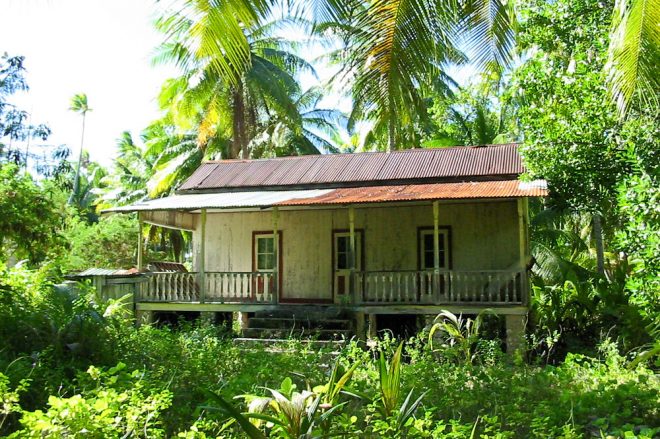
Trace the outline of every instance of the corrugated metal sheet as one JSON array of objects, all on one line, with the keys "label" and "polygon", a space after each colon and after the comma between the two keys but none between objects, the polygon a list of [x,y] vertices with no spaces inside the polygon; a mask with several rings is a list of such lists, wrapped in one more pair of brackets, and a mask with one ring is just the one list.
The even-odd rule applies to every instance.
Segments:
[{"label": "corrugated metal sheet", "polygon": [[374,203],[405,201],[455,199],[506,198],[531,197],[541,197],[547,195],[547,189],[544,181],[525,183],[514,180],[496,181],[428,184],[416,185],[403,185],[348,188],[339,188],[325,194],[312,198],[305,198],[280,202],[278,205],[285,206],[302,206]]},{"label": "corrugated metal sheet", "polygon": [[435,149],[418,149],[381,153],[340,154],[291,157],[254,160],[229,160],[205,163],[179,188],[180,192],[206,189],[275,187],[328,184],[341,184],[345,185],[393,181],[429,179],[435,181],[450,178],[519,175],[525,171],[515,144],[473,147],[458,147]]},{"label": "corrugated metal sheet", "polygon": [[292,201],[299,198],[313,198],[324,195],[333,190],[327,189],[325,190],[274,191],[227,192],[223,193],[197,194],[175,195],[167,197],[135,203],[129,206],[123,206],[105,210],[104,212],[125,212],[144,211],[177,210],[191,211],[203,208],[207,209],[266,207],[274,205],[284,201]]},{"label": "corrugated metal sheet", "polygon": [[91,268],[79,273],[68,276],[69,278],[78,277],[106,276],[127,276],[139,274],[136,268],[130,269],[111,269],[95,268]]},{"label": "corrugated metal sheet", "polygon": [[316,190],[286,191],[261,191],[176,195],[107,210],[106,212],[122,212],[172,210],[185,210],[190,211],[202,209],[259,208],[275,206],[304,206],[350,204],[426,200],[495,198],[538,197],[547,195],[547,189],[544,181],[525,183],[515,180],[474,182],[422,184],[414,185],[396,185]]}]

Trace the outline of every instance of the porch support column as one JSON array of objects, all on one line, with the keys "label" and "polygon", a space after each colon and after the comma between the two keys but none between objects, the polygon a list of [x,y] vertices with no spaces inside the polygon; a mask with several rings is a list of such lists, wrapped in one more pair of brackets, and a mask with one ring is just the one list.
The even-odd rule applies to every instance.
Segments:
[{"label": "porch support column", "polygon": [[205,265],[206,259],[206,230],[207,210],[202,208],[201,212],[200,239],[200,258],[198,268],[199,266],[199,278],[198,283],[200,286],[200,302],[203,303],[205,302],[206,294],[206,269]]},{"label": "porch support column", "polygon": [[433,291],[435,293],[440,291],[439,284],[440,265],[439,242],[439,202],[434,200],[433,205],[433,222],[434,230],[433,239],[434,261]]},{"label": "porch support column", "polygon": [[355,304],[357,301],[355,283],[356,256],[355,231],[355,211],[353,206],[349,206],[348,210],[349,218],[349,248],[350,252],[349,261],[350,272],[349,285],[349,294]]},{"label": "porch support column", "polygon": [[273,299],[274,303],[279,303],[279,235],[279,211],[277,206],[275,206],[272,213],[273,231],[274,259],[273,284]]},{"label": "porch support column", "polygon": [[528,284],[527,265],[529,258],[528,233],[528,226],[529,222],[528,217],[528,202],[527,198],[518,198],[517,201],[519,229],[519,267],[521,279],[520,285],[521,289],[521,300],[524,306],[528,304]]},{"label": "porch support column", "polygon": [[142,219],[142,216],[140,212],[138,212],[138,236],[137,259],[137,267],[138,271],[142,271],[144,268],[144,252],[143,231],[144,223]]},{"label": "porch support column", "polygon": [[354,314],[355,320],[355,334],[358,340],[362,341],[366,340],[365,315],[365,312],[359,311]]},{"label": "porch support column", "polygon": [[506,335],[506,348],[507,354],[514,354],[518,352],[524,355],[525,351],[525,328],[527,319],[527,315],[505,315]]},{"label": "porch support column", "polygon": [[378,337],[377,329],[377,315],[375,314],[369,314],[368,317],[369,328],[368,329],[368,338],[370,339],[374,339]]}]

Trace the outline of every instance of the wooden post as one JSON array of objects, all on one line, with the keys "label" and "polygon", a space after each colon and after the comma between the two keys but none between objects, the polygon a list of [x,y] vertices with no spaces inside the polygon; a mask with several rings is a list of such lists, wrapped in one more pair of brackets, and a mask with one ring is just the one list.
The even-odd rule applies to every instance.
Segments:
[{"label": "wooden post", "polygon": [[525,339],[525,330],[527,318],[525,315],[505,315],[506,337],[506,350],[508,354],[514,354],[517,352],[524,355],[526,346]]},{"label": "wooden post", "polygon": [[434,259],[433,293],[439,292],[440,255],[439,252],[439,202],[434,200],[433,205],[433,219],[434,233],[433,237]]},{"label": "wooden post", "polygon": [[199,278],[200,278],[198,282],[200,286],[200,302],[203,303],[205,302],[206,292],[206,269],[205,265],[206,259],[206,253],[205,249],[206,245],[206,230],[207,210],[202,208],[201,213],[200,254],[200,258],[198,266],[199,268]]},{"label": "wooden post", "polygon": [[519,268],[521,275],[521,299],[524,305],[527,305],[528,291],[528,284],[527,265],[529,252],[528,243],[528,202],[527,198],[518,198],[517,202],[519,225]]},{"label": "wooden post", "polygon": [[137,267],[138,271],[142,271],[144,268],[144,255],[143,228],[144,224],[139,211],[138,214],[138,237],[137,260]]},{"label": "wooden post", "polygon": [[355,334],[358,340],[366,341],[365,315],[364,312],[359,311],[354,314],[355,320]]},{"label": "wooden post", "polygon": [[277,303],[279,302],[279,232],[278,228],[279,216],[279,212],[278,207],[273,207],[272,217],[273,225],[273,234],[274,256],[273,288],[273,292],[274,302]]},{"label": "wooden post", "polygon": [[353,206],[349,206],[348,210],[349,218],[349,266],[350,270],[349,285],[349,295],[353,300],[353,304],[357,302],[355,295],[356,290],[355,285],[356,254],[355,233],[355,212]]}]

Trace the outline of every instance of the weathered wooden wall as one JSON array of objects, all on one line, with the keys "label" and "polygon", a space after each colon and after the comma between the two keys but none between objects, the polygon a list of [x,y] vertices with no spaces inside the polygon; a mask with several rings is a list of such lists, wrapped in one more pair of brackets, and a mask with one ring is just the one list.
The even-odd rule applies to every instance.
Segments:
[{"label": "weathered wooden wall", "polygon": [[[440,226],[451,226],[453,268],[459,270],[508,269],[519,261],[519,235],[517,205],[515,200],[466,203],[441,203],[440,208]],[[283,235],[283,294],[288,299],[305,298],[331,299],[332,295],[332,229],[348,229],[348,208],[322,210],[280,211],[279,227]],[[432,205],[393,207],[357,207],[355,213],[355,228],[364,230],[364,270],[414,270],[418,268],[418,227],[431,227],[433,223]],[[272,231],[272,214],[269,210],[256,212],[209,213],[207,218],[206,271],[252,271],[252,236],[254,231]],[[193,236],[195,267],[199,261],[199,244],[200,232],[198,227]]]}]

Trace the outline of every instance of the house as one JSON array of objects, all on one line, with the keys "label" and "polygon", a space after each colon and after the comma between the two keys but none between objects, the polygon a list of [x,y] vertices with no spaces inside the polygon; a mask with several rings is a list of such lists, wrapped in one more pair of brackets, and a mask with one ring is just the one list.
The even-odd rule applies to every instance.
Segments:
[{"label": "house", "polygon": [[[140,222],[193,232],[193,272],[165,271],[149,274],[136,295],[136,312],[144,320],[156,311],[240,312],[245,325],[254,313],[283,309],[340,309],[352,314],[358,334],[363,332],[367,318],[373,331],[378,316],[435,315],[444,308],[456,313],[475,314],[486,308],[505,316],[510,347],[519,344],[527,311],[529,250],[528,229],[528,198],[546,196],[545,182],[525,183],[517,179],[525,171],[516,144],[293,157],[251,160],[226,160],[205,162],[178,189],[175,195],[116,208],[112,212],[138,212]],[[138,268],[142,269],[142,249],[138,251]]]}]

